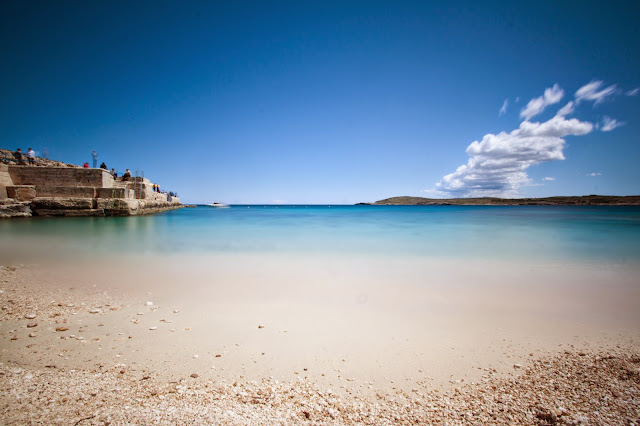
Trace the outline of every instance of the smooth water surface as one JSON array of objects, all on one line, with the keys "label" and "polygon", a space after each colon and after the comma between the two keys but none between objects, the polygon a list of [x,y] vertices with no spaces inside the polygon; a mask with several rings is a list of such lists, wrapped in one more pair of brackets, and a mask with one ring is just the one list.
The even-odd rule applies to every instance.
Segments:
[{"label": "smooth water surface", "polygon": [[37,218],[0,221],[0,249],[9,250],[20,245],[58,253],[98,255],[107,253],[152,255],[159,254],[258,253],[407,256],[430,257],[456,257],[505,260],[601,261],[611,263],[638,263],[640,259],[640,207],[480,206],[245,206],[220,209],[207,207],[187,208],[150,216],[102,218]]}]

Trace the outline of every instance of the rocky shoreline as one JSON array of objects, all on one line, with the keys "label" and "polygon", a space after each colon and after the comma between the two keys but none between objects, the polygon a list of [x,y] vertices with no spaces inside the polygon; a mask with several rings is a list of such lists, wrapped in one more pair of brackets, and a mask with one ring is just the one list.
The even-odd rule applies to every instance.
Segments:
[{"label": "rocky shoreline", "polygon": [[445,392],[379,393],[374,398],[364,398],[357,395],[340,395],[307,381],[284,383],[267,379],[261,382],[235,382],[231,385],[199,381],[196,374],[174,383],[161,383],[150,372],[115,369],[96,369],[61,371],[52,365],[42,369],[23,368],[17,365],[0,366],[1,413],[4,425],[31,422],[51,424],[241,424],[296,424],[315,423],[326,424],[563,424],[567,425],[618,424],[636,425],[640,423],[639,355],[621,352],[604,354],[566,353],[553,358],[540,359],[523,368],[523,373],[508,379],[490,379],[480,384],[463,386]]}]

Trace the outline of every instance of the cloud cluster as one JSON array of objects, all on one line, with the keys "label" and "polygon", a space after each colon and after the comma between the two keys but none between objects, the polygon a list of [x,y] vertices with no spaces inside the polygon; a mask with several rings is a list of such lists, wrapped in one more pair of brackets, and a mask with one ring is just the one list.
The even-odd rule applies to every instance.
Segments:
[{"label": "cloud cluster", "polygon": [[[559,103],[564,96],[564,92],[557,83],[545,90],[543,96],[532,99],[519,113],[523,120],[518,128],[512,131],[486,135],[479,141],[474,141],[467,147],[466,152],[469,157],[467,163],[460,166],[452,173],[445,176],[436,184],[435,191],[439,195],[453,197],[516,197],[520,187],[533,184],[526,172],[529,167],[539,163],[564,159],[565,137],[586,135],[596,127],[592,122],[566,117],[575,112],[576,105],[585,101],[601,102],[617,90],[615,85],[603,88],[601,81],[593,81],[579,88],[575,94],[575,101],[570,101],[558,110],[554,117],[544,122],[531,122],[530,119],[544,111],[548,106]],[[605,115],[601,131],[609,131],[624,124]],[[509,102],[505,101],[500,111],[500,116],[505,111]],[[544,182],[554,180],[553,178],[543,178]]]},{"label": "cloud cluster", "polygon": [[564,159],[563,150],[565,143],[564,137],[571,135],[583,135],[592,131],[594,126],[590,123],[557,115],[544,123],[524,121],[519,128],[509,133],[486,134],[481,141],[475,141],[470,144],[466,151],[470,158],[466,164],[459,167],[455,172],[445,176],[436,185],[437,189],[457,197],[516,196],[519,188],[531,182],[525,170],[532,165],[543,162]]}]

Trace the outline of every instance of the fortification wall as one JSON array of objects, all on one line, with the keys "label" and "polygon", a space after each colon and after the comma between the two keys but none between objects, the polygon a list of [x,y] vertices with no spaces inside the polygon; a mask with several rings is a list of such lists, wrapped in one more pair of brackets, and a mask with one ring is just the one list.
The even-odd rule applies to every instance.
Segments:
[{"label": "fortification wall", "polygon": [[167,195],[155,192],[150,181],[144,178],[133,178],[128,181],[114,180],[108,171],[100,169],[26,166],[0,164],[0,217],[51,216],[125,216],[155,213],[183,207],[178,197],[174,197],[169,201]]},{"label": "fortification wall", "polygon": [[101,169],[68,168],[66,167],[38,167],[30,166],[8,165],[9,173],[14,185],[58,186],[63,187],[83,187],[108,188],[113,186],[114,180],[108,171]]}]

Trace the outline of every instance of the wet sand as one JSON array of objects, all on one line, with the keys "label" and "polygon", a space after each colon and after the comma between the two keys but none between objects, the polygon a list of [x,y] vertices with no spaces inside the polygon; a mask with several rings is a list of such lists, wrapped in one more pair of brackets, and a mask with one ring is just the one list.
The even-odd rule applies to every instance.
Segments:
[{"label": "wet sand", "polygon": [[[459,394],[479,412],[469,419],[492,421],[540,420],[537,410],[558,410],[565,407],[532,405],[522,398],[522,411],[499,411],[476,397],[491,394],[526,375],[552,374],[547,365],[563,365],[578,369],[616,356],[617,367],[631,371],[625,391],[638,391],[635,358],[640,345],[640,268],[634,265],[505,264],[476,261],[372,258],[350,258],[243,254],[200,257],[113,258],[106,262],[85,261],[75,264],[5,265],[0,272],[1,305],[0,338],[0,382],[5,390],[2,400],[4,422],[16,421],[75,422],[85,414],[87,424],[110,420],[150,423],[194,418],[184,404],[195,403],[204,422],[267,423],[303,420],[369,422],[363,418],[342,415],[362,403],[368,410],[382,403],[378,417],[367,417],[372,423],[436,419],[429,413],[462,422],[456,412],[466,413],[462,406],[432,411],[419,404],[395,417],[391,414],[401,399],[436,404]],[[637,419],[639,399],[630,397],[628,405],[612,406],[607,418]],[[575,407],[571,413],[553,413],[562,420],[581,421],[584,413]],[[257,395],[268,391],[272,402],[257,406],[247,395]],[[273,401],[296,395],[284,413]],[[122,395],[138,395],[128,402],[135,409],[123,410]],[[153,418],[148,410],[160,410],[166,417]],[[62,395],[67,394],[51,404],[45,395]],[[101,396],[102,405],[86,403]],[[208,395],[204,406],[196,395]],[[343,413],[338,404],[351,407]],[[81,402],[93,408],[84,411]]]}]

